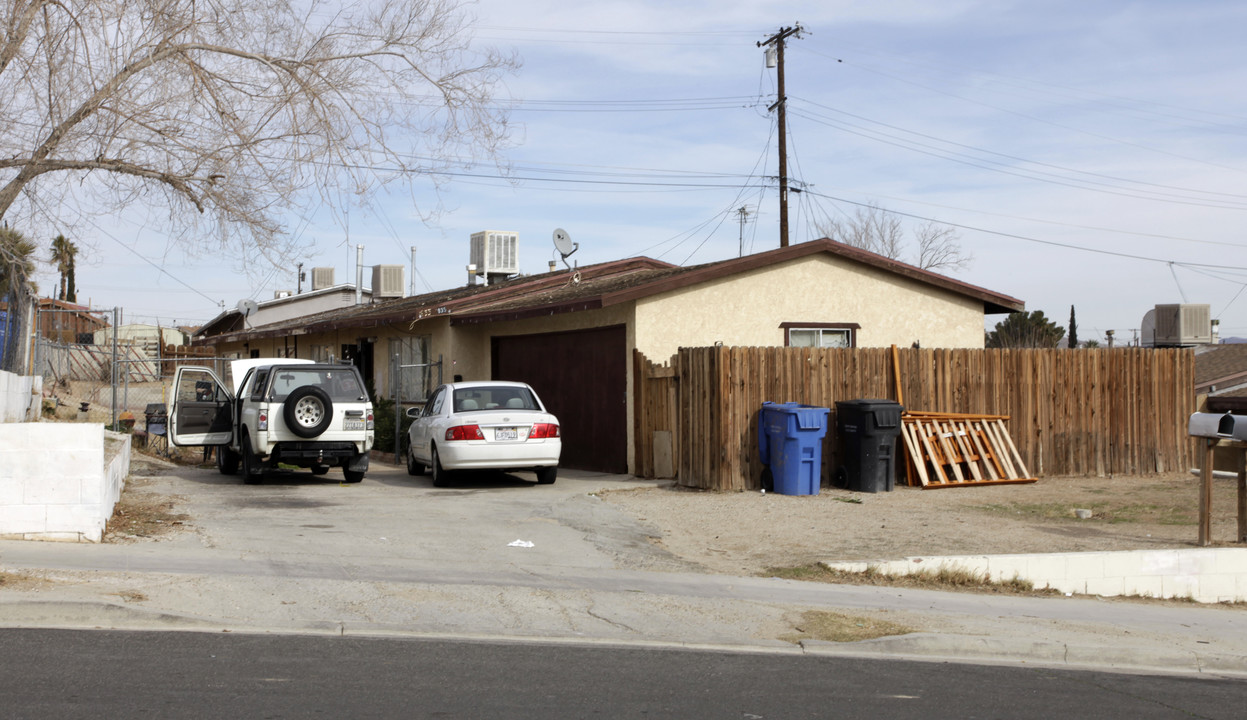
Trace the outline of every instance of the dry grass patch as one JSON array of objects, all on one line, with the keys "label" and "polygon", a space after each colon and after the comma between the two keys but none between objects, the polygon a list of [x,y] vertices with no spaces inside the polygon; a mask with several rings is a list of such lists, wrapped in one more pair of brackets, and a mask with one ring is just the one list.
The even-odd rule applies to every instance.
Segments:
[{"label": "dry grass patch", "polygon": [[980,573],[962,569],[940,567],[906,575],[889,575],[870,565],[865,572],[853,572],[837,569],[830,569],[820,563],[802,566],[768,569],[763,575],[777,578],[827,583],[919,588],[923,589],[997,593],[1013,595],[1058,595],[1057,591],[1049,589],[1036,589],[1031,582],[1020,578],[994,580]]},{"label": "dry grass patch", "polygon": [[802,614],[800,620],[794,627],[794,632],[783,635],[777,639],[796,644],[806,640],[819,640],[833,642],[854,642],[884,637],[908,634],[916,630],[900,624],[867,616],[845,614],[827,611],[807,611]]},{"label": "dry grass patch", "polygon": [[37,590],[52,585],[52,581],[38,575],[26,572],[8,571],[0,571],[0,590],[24,591]]},{"label": "dry grass patch", "polygon": [[122,542],[139,538],[155,538],[180,530],[189,518],[187,514],[174,512],[176,497],[144,492],[140,488],[148,483],[133,476],[126,486],[107,524],[103,539],[104,542]]}]

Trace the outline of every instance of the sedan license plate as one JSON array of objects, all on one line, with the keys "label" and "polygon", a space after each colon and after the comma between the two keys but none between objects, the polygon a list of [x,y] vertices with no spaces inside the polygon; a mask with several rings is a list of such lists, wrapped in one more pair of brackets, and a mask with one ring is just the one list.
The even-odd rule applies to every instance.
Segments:
[{"label": "sedan license plate", "polygon": [[366,430],[366,421],[361,418],[345,418],[344,423],[343,430],[348,431]]},{"label": "sedan license plate", "polygon": [[517,427],[500,427],[495,429],[494,434],[494,439],[497,441],[514,440],[518,439]]}]

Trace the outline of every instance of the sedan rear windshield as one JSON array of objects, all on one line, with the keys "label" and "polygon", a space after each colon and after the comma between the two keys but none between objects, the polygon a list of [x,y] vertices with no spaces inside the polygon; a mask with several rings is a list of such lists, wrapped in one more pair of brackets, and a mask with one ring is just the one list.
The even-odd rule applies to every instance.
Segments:
[{"label": "sedan rear windshield", "polygon": [[297,388],[309,385],[318,387],[328,393],[332,401],[355,402],[366,400],[366,394],[356,374],[350,368],[338,369],[279,368],[274,371],[269,391],[269,400],[276,402],[283,402],[289,394]]},{"label": "sedan rear windshield", "polygon": [[458,388],[454,390],[454,413],[484,410],[505,409],[540,410],[537,400],[528,388],[512,386],[480,386],[467,388]]}]

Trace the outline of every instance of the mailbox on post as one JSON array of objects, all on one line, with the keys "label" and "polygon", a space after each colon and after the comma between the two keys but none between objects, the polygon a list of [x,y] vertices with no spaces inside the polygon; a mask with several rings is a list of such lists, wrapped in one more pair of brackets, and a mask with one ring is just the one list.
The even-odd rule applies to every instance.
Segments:
[{"label": "mailbox on post", "polygon": [[1247,442],[1247,416],[1235,416],[1228,413],[1223,414],[1211,413],[1193,413],[1190,417],[1188,427],[1188,435],[1213,439],[1224,439]]},{"label": "mailbox on post", "polygon": [[1210,413],[1194,413],[1189,417],[1188,432],[1191,436],[1204,438],[1200,469],[1199,528],[1198,545],[1211,546],[1211,525],[1214,449],[1223,439],[1237,443],[1243,454],[1240,458],[1237,487],[1238,497],[1238,522],[1236,542],[1247,542],[1247,416],[1235,416],[1228,412],[1224,414]]}]

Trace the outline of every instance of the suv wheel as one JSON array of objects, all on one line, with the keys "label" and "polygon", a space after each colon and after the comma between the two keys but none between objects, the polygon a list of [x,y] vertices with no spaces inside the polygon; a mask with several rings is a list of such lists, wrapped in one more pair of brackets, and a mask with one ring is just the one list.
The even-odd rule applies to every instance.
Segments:
[{"label": "suv wheel", "polygon": [[306,385],[296,389],[289,394],[284,402],[283,417],[288,428],[296,435],[303,438],[311,438],[319,436],[328,429],[333,417],[333,404],[328,394],[320,388],[313,385]]},{"label": "suv wheel", "polygon": [[243,479],[246,484],[257,484],[261,482],[263,470],[259,459],[252,450],[249,435],[244,431],[241,437],[240,443],[241,447],[241,467],[243,475]]},{"label": "suv wheel", "polygon": [[240,458],[238,454],[227,446],[219,446],[217,449],[217,464],[219,472],[224,475],[234,475],[238,473]]}]

